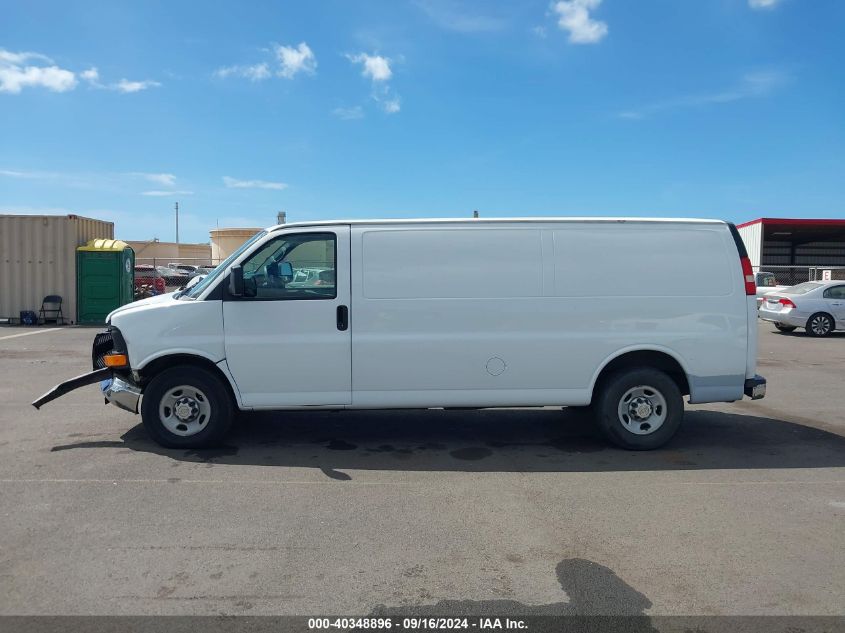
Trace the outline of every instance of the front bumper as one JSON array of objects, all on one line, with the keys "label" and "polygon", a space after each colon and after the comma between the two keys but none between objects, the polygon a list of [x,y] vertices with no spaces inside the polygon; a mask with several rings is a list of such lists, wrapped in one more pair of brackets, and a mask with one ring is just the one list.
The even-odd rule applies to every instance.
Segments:
[{"label": "front bumper", "polygon": [[106,366],[102,356],[116,349],[126,350],[125,342],[119,330],[115,328],[97,334],[92,345],[92,359],[93,371],[76,377],[57,385],[39,398],[31,403],[37,410],[45,404],[70,392],[80,387],[100,382],[100,389],[107,403],[111,403],[120,408],[134,413],[138,413],[138,405],[142,391],[142,387],[132,381],[124,370],[115,370]]},{"label": "front bumper", "polygon": [[38,409],[45,404],[70,392],[80,387],[102,381],[111,378],[112,370],[108,368],[101,368],[88,373],[81,375],[57,385],[39,398],[32,402],[33,406]]},{"label": "front bumper", "polygon": [[765,378],[759,375],[755,375],[753,378],[747,378],[744,383],[744,394],[754,400],[765,398],[767,382]]},{"label": "front bumper", "polygon": [[102,381],[100,385],[101,390],[107,403],[113,404],[117,407],[136,414],[138,413],[138,405],[142,392],[141,388],[132,382],[117,376],[112,376],[111,378]]}]

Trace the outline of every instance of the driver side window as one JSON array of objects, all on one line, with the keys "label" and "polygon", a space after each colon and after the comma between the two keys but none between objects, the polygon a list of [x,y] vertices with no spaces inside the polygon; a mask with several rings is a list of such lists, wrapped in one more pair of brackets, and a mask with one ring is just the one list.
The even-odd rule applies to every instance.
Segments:
[{"label": "driver side window", "polygon": [[266,243],[242,263],[244,282],[244,297],[261,300],[332,299],[336,297],[336,236],[332,233],[296,233],[281,236]]}]

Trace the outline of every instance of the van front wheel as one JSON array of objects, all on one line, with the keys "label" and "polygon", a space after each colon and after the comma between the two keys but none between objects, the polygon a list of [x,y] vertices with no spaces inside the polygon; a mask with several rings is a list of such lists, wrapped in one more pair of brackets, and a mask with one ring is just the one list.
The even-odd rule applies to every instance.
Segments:
[{"label": "van front wheel", "polygon": [[164,371],[154,377],[145,389],[141,405],[142,421],[147,431],[158,444],[168,448],[203,448],[219,444],[228,432],[232,422],[234,407],[226,385],[214,374],[202,368],[193,366],[179,366]]},{"label": "van front wheel", "polygon": [[672,438],[680,426],[683,416],[683,402],[681,393],[674,380],[661,371],[647,368],[635,368],[613,374],[603,381],[596,399],[596,421],[601,431],[610,442],[622,448],[633,450],[650,450],[662,446]]}]

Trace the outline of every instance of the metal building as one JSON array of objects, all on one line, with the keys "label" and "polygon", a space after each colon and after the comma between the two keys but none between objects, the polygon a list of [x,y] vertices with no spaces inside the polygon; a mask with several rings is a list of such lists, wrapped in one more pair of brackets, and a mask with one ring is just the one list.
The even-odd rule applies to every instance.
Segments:
[{"label": "metal building", "polygon": [[816,268],[841,269],[836,278],[845,271],[845,219],[807,219],[761,218],[737,226],[755,270],[768,270],[776,273],[780,283],[795,283],[812,278]]},{"label": "metal building", "polygon": [[45,295],[60,295],[63,299],[63,313],[67,321],[75,323],[77,319],[76,295],[77,291],[76,248],[95,238],[114,239],[114,223],[73,215],[56,216],[44,215],[0,215],[0,317],[18,317],[21,310],[38,311]]}]

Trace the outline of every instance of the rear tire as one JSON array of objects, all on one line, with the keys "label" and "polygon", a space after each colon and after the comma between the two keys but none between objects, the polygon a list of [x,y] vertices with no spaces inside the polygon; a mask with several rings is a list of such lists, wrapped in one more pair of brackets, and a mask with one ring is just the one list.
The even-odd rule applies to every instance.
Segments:
[{"label": "rear tire", "polygon": [[625,370],[612,374],[602,381],[594,400],[597,425],[604,436],[616,446],[631,450],[651,450],[662,446],[675,435],[683,419],[683,404],[682,395],[674,380],[663,372],[644,367]]},{"label": "rear tire", "polygon": [[808,335],[815,337],[825,337],[831,334],[834,330],[834,323],[833,319],[829,314],[820,312],[812,315],[808,320],[805,328]]},{"label": "rear tire", "polygon": [[783,332],[792,332],[796,330],[798,328],[795,326],[789,326],[778,323],[773,324],[777,330]]},{"label": "rear tire", "polygon": [[167,369],[154,377],[144,391],[141,407],[142,421],[148,433],[159,444],[167,448],[205,448],[219,445],[230,429],[234,414],[234,405],[228,388],[218,376],[200,367],[183,365]]}]

